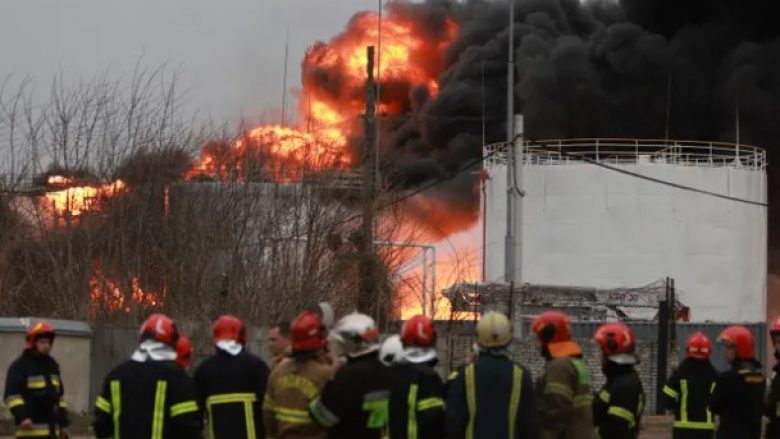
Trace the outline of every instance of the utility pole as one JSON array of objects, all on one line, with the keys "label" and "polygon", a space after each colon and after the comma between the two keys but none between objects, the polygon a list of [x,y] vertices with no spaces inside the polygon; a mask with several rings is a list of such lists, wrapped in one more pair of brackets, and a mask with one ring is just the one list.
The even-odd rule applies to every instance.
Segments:
[{"label": "utility pole", "polygon": [[509,30],[507,76],[507,136],[505,153],[507,166],[506,211],[507,219],[505,241],[505,281],[509,286],[511,296],[515,281],[515,252],[514,219],[515,203],[514,160],[514,56],[514,0],[509,0]]},{"label": "utility pole", "polygon": [[378,269],[374,245],[374,228],[376,191],[375,168],[376,146],[376,131],[374,67],[375,47],[370,45],[367,49],[367,66],[366,103],[364,119],[364,151],[362,167],[363,190],[362,195],[362,220],[359,244],[359,258],[360,289],[358,295],[358,310],[369,315],[380,317],[377,313],[379,304],[377,274]]}]

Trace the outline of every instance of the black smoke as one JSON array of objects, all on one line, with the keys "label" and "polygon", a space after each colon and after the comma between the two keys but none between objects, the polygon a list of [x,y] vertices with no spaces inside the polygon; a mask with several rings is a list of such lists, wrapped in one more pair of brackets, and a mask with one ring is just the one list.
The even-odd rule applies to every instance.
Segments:
[{"label": "black smoke", "polygon": [[[780,30],[780,2],[773,0],[653,0],[591,1],[582,3],[578,0],[517,0],[515,10],[516,110],[525,114],[526,134],[531,138],[610,136],[664,138],[668,127],[670,139],[735,141],[735,113],[738,104],[740,115],[740,142],[766,147],[770,164],[780,155]],[[412,96],[412,112],[400,119],[384,120],[384,157],[392,162],[399,180],[407,184],[454,175],[461,166],[482,156],[483,106],[486,117],[485,131],[488,143],[505,139],[506,69],[508,42],[508,3],[473,0],[464,2],[428,1],[417,7],[452,14],[462,24],[459,36],[446,52],[447,67],[440,78],[440,93],[432,99],[425,91]],[[771,224],[777,222],[780,191],[775,191],[780,175],[770,168],[770,246],[780,246],[780,236]],[[476,176],[468,173],[456,177],[476,182]],[[475,197],[469,201],[477,209]]]}]

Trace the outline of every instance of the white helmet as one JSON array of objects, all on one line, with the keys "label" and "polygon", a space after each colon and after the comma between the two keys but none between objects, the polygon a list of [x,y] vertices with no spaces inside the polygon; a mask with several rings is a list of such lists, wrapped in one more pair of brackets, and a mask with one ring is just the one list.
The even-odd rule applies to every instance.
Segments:
[{"label": "white helmet", "polygon": [[381,362],[387,366],[394,364],[403,359],[404,349],[399,335],[392,335],[383,342],[379,351],[379,357]]},{"label": "white helmet", "polygon": [[379,350],[379,331],[374,320],[367,315],[360,313],[354,312],[345,316],[337,322],[332,332],[341,340],[344,351],[349,357],[357,357]]}]

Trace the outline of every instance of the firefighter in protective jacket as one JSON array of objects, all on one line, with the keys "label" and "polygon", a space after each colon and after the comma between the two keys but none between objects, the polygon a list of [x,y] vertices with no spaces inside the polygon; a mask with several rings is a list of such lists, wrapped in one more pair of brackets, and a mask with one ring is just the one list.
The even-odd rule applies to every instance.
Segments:
[{"label": "firefighter in protective jacket", "polygon": [[768,419],[765,436],[766,439],[780,439],[780,373],[780,343],[780,316],[773,323],[770,328],[770,334],[775,350],[775,355],[776,363],[773,369],[770,387],[765,406],[764,414]]},{"label": "firefighter in protective jacket", "polygon": [[444,384],[434,368],[437,362],[436,341],[436,332],[430,319],[420,314],[406,321],[402,327],[400,337],[404,350],[398,361],[391,367],[396,379],[396,385],[392,391],[390,403],[390,438],[395,439],[436,439],[444,437]]},{"label": "firefighter in protective jacket", "polygon": [[27,328],[25,350],[9,367],[6,379],[4,399],[14,418],[16,429],[16,437],[34,437],[56,439],[68,437],[67,427],[68,423],[67,407],[63,398],[64,391],[58,363],[49,355],[55,336],[53,327],[48,322],[38,321]]},{"label": "firefighter in protective jacket", "polygon": [[602,350],[602,369],[606,378],[606,383],[595,397],[593,407],[597,438],[602,439],[637,439],[639,434],[641,418],[645,404],[645,396],[640,378],[635,369],[638,360],[634,353],[636,340],[634,333],[629,327],[621,323],[607,323],[598,328],[595,334],[594,339]]},{"label": "firefighter in protective jacket", "polygon": [[478,439],[482,438],[509,439],[538,438],[538,421],[532,376],[528,370],[512,361],[508,348],[512,340],[512,329],[507,317],[500,313],[491,311],[484,314],[477,325],[476,332],[479,349],[477,358],[471,363],[460,368],[451,375],[448,385],[446,405],[446,428],[450,438]]},{"label": "firefighter in protective jacket", "polygon": [[242,321],[232,315],[222,315],[213,324],[213,334],[216,350],[215,354],[207,359],[195,370],[194,379],[199,403],[206,414],[208,437],[212,439],[256,439],[265,437],[262,414],[262,407],[269,371],[265,363],[259,358],[247,352],[244,347],[246,340],[246,328]]},{"label": "firefighter in protective jacket", "polygon": [[175,362],[177,357],[176,346],[179,335],[174,321],[163,314],[152,314],[141,327],[139,345],[129,360],[114,368],[106,377],[102,389],[96,401],[94,428],[95,434],[99,439],[114,438],[124,439],[137,438],[162,439],[199,439],[202,425],[199,410],[191,380]]},{"label": "firefighter in protective jacket", "polygon": [[318,395],[325,384],[333,375],[333,368],[326,362],[325,351],[327,334],[320,317],[312,311],[305,311],[290,324],[291,353],[274,367],[270,377],[263,407],[263,413],[267,437],[277,439],[324,439],[328,434],[323,427],[315,423],[309,414],[308,407],[312,400]]},{"label": "firefighter in protective jacket", "polygon": [[542,356],[546,359],[545,371],[537,387],[540,422],[540,439],[584,439],[591,436],[594,428],[592,408],[593,396],[590,386],[590,377],[582,358],[581,348],[572,340],[568,315],[558,311],[548,311],[540,315],[533,323],[531,329],[541,343]]},{"label": "firefighter in protective jacket", "polygon": [[365,314],[353,313],[345,316],[336,324],[330,336],[337,339],[347,357],[347,363],[338,370],[332,380],[326,383],[320,395],[309,404],[309,411],[314,421],[328,429],[328,439],[359,439],[385,438],[388,432],[389,402],[391,390],[393,386],[393,376],[390,370],[380,362],[378,355],[379,346],[379,332],[373,319]]},{"label": "firefighter in protective jacket", "polygon": [[737,325],[726,328],[720,335],[718,341],[725,344],[725,358],[732,367],[718,376],[709,403],[712,413],[719,416],[719,424],[717,429],[716,438],[721,439],[759,439],[761,435],[762,419],[764,403],[765,380],[762,370],[762,365],[754,358],[754,339],[752,334],[746,327]]},{"label": "firefighter in protective jacket", "polygon": [[709,398],[714,387],[717,374],[709,360],[712,348],[711,343],[707,336],[701,332],[696,332],[689,337],[686,344],[687,358],[674,370],[663,389],[666,399],[666,407],[674,410],[673,439],[712,439],[715,427],[712,414],[709,409],[708,404]]}]

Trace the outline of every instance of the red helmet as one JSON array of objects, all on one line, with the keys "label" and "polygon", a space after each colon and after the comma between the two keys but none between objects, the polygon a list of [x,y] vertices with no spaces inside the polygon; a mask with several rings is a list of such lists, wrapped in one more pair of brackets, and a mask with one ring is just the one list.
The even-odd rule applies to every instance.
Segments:
[{"label": "red helmet", "polygon": [[598,343],[605,357],[610,360],[618,364],[637,364],[637,359],[634,354],[636,339],[635,335],[631,328],[623,323],[616,322],[602,325],[598,328],[594,336],[594,340]]},{"label": "red helmet", "polygon": [[191,365],[193,358],[193,349],[192,344],[189,338],[183,335],[179,337],[176,346],[177,354],[176,363],[181,367],[185,369]]},{"label": "red helmet", "polygon": [[735,346],[737,357],[743,359],[750,359],[754,357],[754,338],[751,332],[746,327],[739,325],[727,327],[719,336],[718,341]]},{"label": "red helmet", "polygon": [[712,350],[712,345],[707,335],[702,332],[695,332],[687,339],[686,345],[687,357],[696,359],[705,360],[709,358]]},{"label": "red helmet", "polygon": [[28,327],[26,333],[26,349],[33,349],[36,341],[41,338],[48,338],[54,341],[55,334],[53,326],[47,322],[42,320],[36,322]]},{"label": "red helmet", "polygon": [[778,316],[774,321],[770,327],[770,334],[773,336],[779,334],[780,334],[780,316]]},{"label": "red helmet", "polygon": [[235,316],[229,315],[222,315],[214,322],[213,329],[213,337],[215,341],[228,340],[238,341],[242,345],[246,343],[246,328],[243,322]]},{"label": "red helmet", "polygon": [[416,315],[404,322],[400,334],[401,340],[404,346],[426,347],[435,347],[436,343],[437,334],[432,322],[428,317],[421,315]]},{"label": "red helmet", "polygon": [[321,318],[317,313],[307,310],[302,313],[292,322],[290,327],[291,335],[291,347],[294,352],[310,352],[319,350],[325,346],[326,331]]},{"label": "red helmet", "polygon": [[534,321],[531,327],[532,331],[544,346],[546,346],[551,357],[556,358],[582,354],[581,350],[577,344],[572,341],[570,321],[568,316],[564,313],[559,311],[547,311],[538,316]]},{"label": "red helmet", "polygon": [[154,340],[175,348],[179,335],[175,322],[169,316],[159,313],[154,313],[142,324],[139,334],[139,341]]}]

